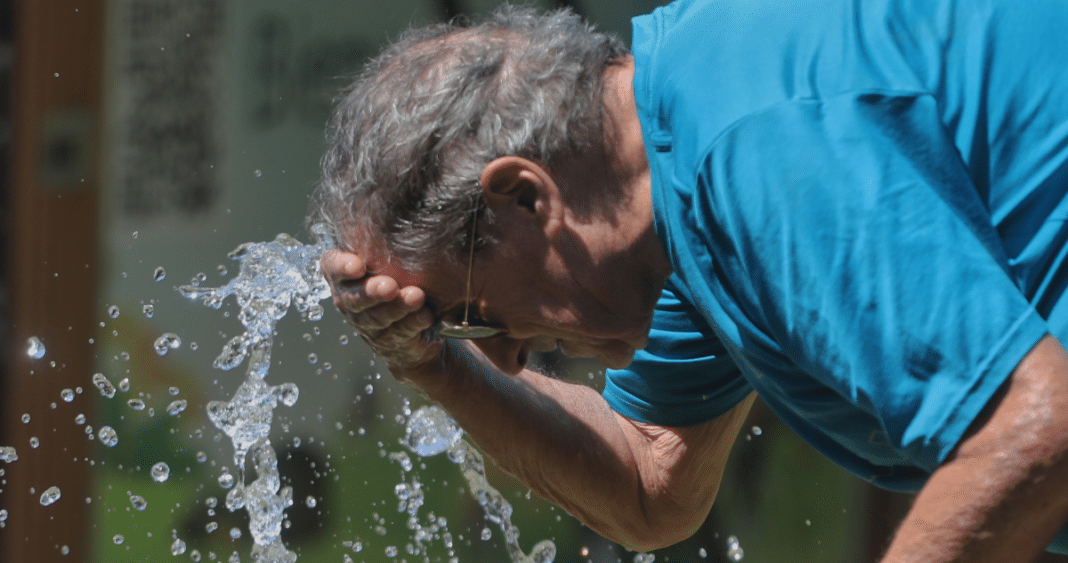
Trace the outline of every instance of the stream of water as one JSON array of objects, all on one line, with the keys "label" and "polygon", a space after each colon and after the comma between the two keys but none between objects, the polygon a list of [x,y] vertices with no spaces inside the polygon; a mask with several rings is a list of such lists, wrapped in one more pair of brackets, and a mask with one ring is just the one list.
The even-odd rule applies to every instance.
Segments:
[{"label": "stream of water", "polygon": [[[207,409],[211,422],[228,436],[232,444],[237,475],[224,503],[230,511],[245,510],[250,520],[249,531],[254,541],[252,561],[262,563],[294,563],[298,556],[280,540],[286,509],[294,504],[292,487],[281,485],[276,451],[269,440],[274,410],[278,405],[293,406],[300,395],[296,383],[267,384],[266,379],[270,366],[273,337],[277,324],[293,306],[308,321],[320,321],[324,312],[321,301],[330,297],[330,290],[319,269],[320,256],[334,244],[320,225],[311,229],[317,240],[308,246],[283,233],[272,242],[243,244],[228,255],[240,264],[238,275],[224,286],[212,288],[189,285],[178,288],[182,295],[218,310],[227,297],[233,296],[240,307],[239,318],[246,330],[229,341],[212,365],[218,369],[231,371],[249,359],[244,381],[230,400],[209,402]],[[511,523],[512,506],[487,481],[482,457],[463,437],[462,429],[438,407],[425,407],[413,413],[407,422],[404,444],[416,455],[427,457],[447,452],[450,460],[459,466],[471,493],[483,509],[487,519],[499,527],[504,536],[508,555],[513,563],[552,563],[557,549],[551,540],[539,541],[528,555],[518,545],[519,530]],[[451,552],[451,540],[444,519],[434,519],[424,526],[417,517],[423,502],[422,484],[416,478],[396,486],[395,493],[409,515],[408,528],[412,533],[409,553],[425,557],[425,544],[432,538],[442,538]],[[250,454],[257,477],[247,484],[245,466]],[[412,464],[403,452],[391,454],[408,473]]]}]

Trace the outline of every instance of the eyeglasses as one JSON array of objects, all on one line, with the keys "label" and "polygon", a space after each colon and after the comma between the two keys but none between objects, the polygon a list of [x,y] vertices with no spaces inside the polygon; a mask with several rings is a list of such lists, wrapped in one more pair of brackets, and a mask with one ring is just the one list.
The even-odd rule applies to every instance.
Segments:
[{"label": "eyeglasses", "polygon": [[483,325],[477,325],[473,326],[469,324],[469,311],[471,300],[471,289],[476,232],[478,220],[478,205],[476,204],[472,222],[471,241],[469,252],[469,265],[467,273],[464,308],[464,315],[462,323],[458,325],[445,320],[440,321],[436,330],[438,334],[444,337],[456,339],[481,339],[508,333],[507,330]]}]

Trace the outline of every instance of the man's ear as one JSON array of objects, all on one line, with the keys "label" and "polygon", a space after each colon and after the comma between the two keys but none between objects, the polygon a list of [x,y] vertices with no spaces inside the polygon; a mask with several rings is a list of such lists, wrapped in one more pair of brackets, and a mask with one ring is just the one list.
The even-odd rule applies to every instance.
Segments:
[{"label": "man's ear", "polygon": [[508,210],[516,215],[516,219],[525,219],[537,221],[551,239],[563,228],[564,209],[559,187],[545,168],[531,160],[514,156],[505,156],[493,160],[484,169],[479,179],[487,205],[500,211]]}]

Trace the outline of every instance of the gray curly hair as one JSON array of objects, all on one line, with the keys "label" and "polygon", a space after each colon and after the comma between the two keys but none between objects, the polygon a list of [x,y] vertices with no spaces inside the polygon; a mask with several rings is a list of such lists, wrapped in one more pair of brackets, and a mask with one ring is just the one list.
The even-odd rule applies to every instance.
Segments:
[{"label": "gray curly hair", "polygon": [[465,254],[473,221],[483,213],[478,179],[486,164],[505,154],[525,157],[553,169],[555,163],[604,145],[602,85],[605,70],[629,53],[618,37],[597,32],[568,9],[541,14],[533,9],[504,6],[480,23],[450,22],[407,31],[368,64],[354,83],[341,94],[328,130],[328,149],[322,161],[322,176],[315,200],[316,214],[343,248],[353,236],[405,269],[420,270],[444,258],[454,262]]}]

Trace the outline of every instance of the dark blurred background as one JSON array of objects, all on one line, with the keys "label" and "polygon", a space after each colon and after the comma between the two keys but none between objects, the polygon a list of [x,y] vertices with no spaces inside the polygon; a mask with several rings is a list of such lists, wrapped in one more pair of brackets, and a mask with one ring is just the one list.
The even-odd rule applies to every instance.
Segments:
[{"label": "dark blurred background", "polygon": [[[242,242],[270,240],[279,232],[300,233],[322,146],[323,129],[332,96],[384,41],[406,27],[491,9],[496,0],[364,0],[224,2],[220,0],[0,0],[0,335],[2,339],[0,445],[15,447],[19,459],[0,466],[0,562],[169,560],[176,538],[187,546],[177,559],[227,560],[232,552],[249,561],[248,518],[220,507],[225,493],[217,478],[233,468],[232,450],[204,415],[206,402],[230,397],[241,375],[211,369],[212,358],[238,329],[232,303],[216,312],[180,298],[174,288],[198,277],[207,286],[224,284],[235,268],[225,254]],[[422,400],[394,383],[331,310],[320,323],[287,318],[279,328],[271,381],[298,381],[302,397],[292,409],[276,409],[273,439],[284,483],[293,487],[295,500],[283,538],[305,560],[382,561],[392,546],[399,560],[507,561],[500,533],[462,489],[463,477],[444,459],[416,460],[411,472],[396,462],[404,419]],[[727,561],[728,538],[736,537],[748,560],[762,563],[876,561],[912,499],[872,488],[829,464],[758,403],[737,446],[716,506],[700,531],[689,541],[654,553],[659,561]],[[524,550],[546,537],[557,542],[559,563],[632,561],[636,555],[607,542],[491,466],[490,479],[513,504]],[[629,18],[657,6],[649,1],[577,0],[539,3],[543,8],[565,5],[629,40]],[[417,552],[394,488],[401,482],[423,486],[428,499],[418,516],[446,519],[453,546],[440,533]],[[604,381],[597,365],[542,357],[548,369],[597,388]],[[90,381],[93,373],[130,384],[113,399],[102,398]],[[151,345],[165,331],[179,335],[182,347],[161,357]],[[149,467],[167,461],[172,476],[165,484],[151,481]],[[119,445],[105,448],[96,436],[104,424],[118,431]],[[38,359],[26,354],[30,337],[41,339],[47,351]],[[174,417],[163,410],[178,397],[188,400],[189,409]],[[54,505],[42,506],[40,495],[54,485],[63,492]],[[134,493],[148,499],[148,509],[137,511],[128,500]],[[141,399],[148,408],[131,408],[129,399]],[[236,540],[228,531],[246,527]]]}]

